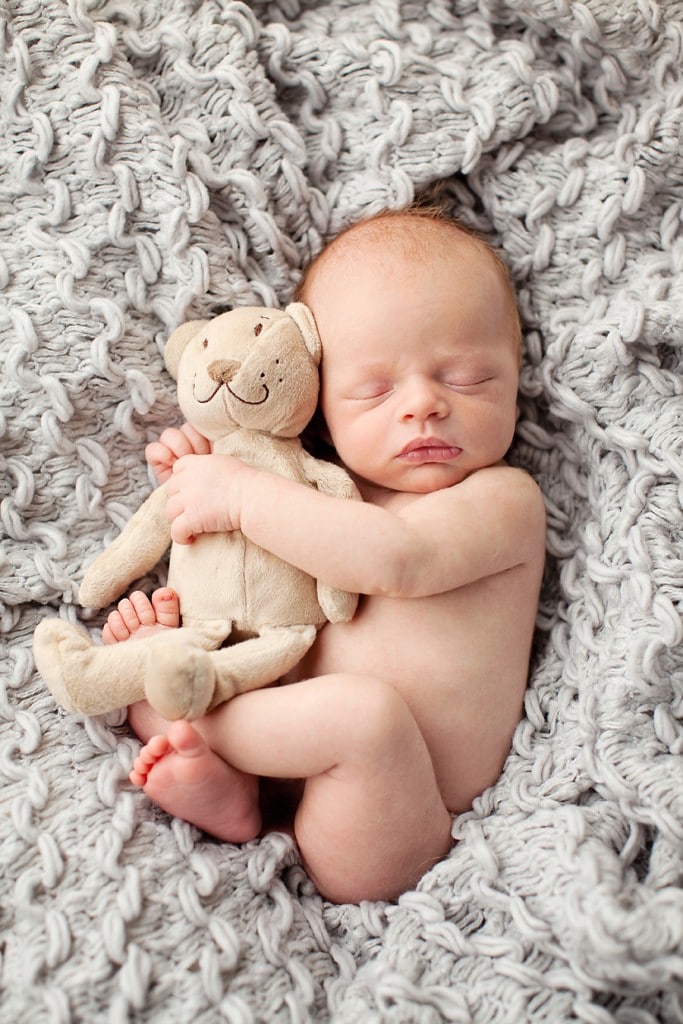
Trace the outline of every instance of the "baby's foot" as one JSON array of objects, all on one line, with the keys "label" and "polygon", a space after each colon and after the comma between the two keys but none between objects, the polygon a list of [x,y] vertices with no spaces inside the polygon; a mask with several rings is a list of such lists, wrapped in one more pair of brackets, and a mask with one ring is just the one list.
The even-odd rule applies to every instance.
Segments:
[{"label": "baby's foot", "polygon": [[180,720],[171,724],[166,736],[154,736],[141,750],[130,776],[131,783],[143,788],[147,795],[165,811],[187,821],[219,839],[236,843],[244,842],[257,836],[262,825],[258,802],[258,780],[234,769],[210,749],[204,740],[189,722]]},{"label": "baby's foot", "polygon": [[164,629],[177,628],[180,623],[179,601],[176,593],[170,588],[160,588],[153,593],[151,600],[142,592],[136,591],[119,603],[116,610],[110,613],[102,632],[103,644],[112,644],[125,641],[133,637],[140,639],[154,634]]}]

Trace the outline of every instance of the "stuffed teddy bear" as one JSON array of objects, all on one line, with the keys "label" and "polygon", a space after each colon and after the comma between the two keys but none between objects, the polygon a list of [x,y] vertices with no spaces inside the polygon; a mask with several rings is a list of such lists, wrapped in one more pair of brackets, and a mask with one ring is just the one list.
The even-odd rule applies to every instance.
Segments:
[{"label": "stuffed teddy bear", "polygon": [[[168,584],[180,595],[181,627],[116,645],[96,645],[85,631],[61,619],[44,619],[34,634],[35,663],[58,702],[68,710],[89,714],[101,714],[146,698],[165,719],[198,717],[234,695],[276,681],[301,659],[326,621],[350,621],[358,597],[334,589],[287,564],[236,532],[200,535],[189,545],[171,544]],[[302,446],[299,435],[315,411],[319,386],[320,342],[311,310],[295,302],[284,310],[256,307],[237,308],[208,321],[186,322],[169,337],[164,354],[167,369],[177,382],[178,401],[185,418],[212,442],[212,451],[238,457],[247,463],[313,486],[325,493],[359,499],[357,490],[345,471],[313,457]],[[120,596],[130,584],[155,566],[172,542],[165,512],[166,488],[163,484],[150,495],[110,546],[89,566],[78,594],[81,605],[100,610]]]}]

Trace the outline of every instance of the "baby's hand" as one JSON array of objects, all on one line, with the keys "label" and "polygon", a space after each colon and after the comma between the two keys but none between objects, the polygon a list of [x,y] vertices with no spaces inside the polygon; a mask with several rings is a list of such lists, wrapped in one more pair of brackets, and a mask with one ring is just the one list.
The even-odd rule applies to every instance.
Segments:
[{"label": "baby's hand", "polygon": [[172,475],[174,464],[185,455],[203,455],[211,453],[211,445],[209,440],[202,435],[192,426],[188,423],[184,423],[181,428],[167,428],[161,435],[158,441],[150,443],[146,448],[145,454],[148,462],[160,483],[164,483]]},{"label": "baby's hand", "polygon": [[173,541],[183,544],[190,543],[194,537],[203,533],[228,532],[239,528],[241,507],[241,485],[246,475],[255,471],[239,460],[230,456],[212,454],[208,456],[186,455],[174,463],[171,477],[168,482],[168,499],[165,512],[171,524],[171,534]]}]

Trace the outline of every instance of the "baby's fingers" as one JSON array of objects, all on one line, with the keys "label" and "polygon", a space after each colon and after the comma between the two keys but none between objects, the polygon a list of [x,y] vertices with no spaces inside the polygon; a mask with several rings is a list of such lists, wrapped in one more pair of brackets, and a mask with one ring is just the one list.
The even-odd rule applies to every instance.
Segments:
[{"label": "baby's fingers", "polygon": [[169,487],[169,494],[165,509],[166,516],[171,526],[171,539],[176,543],[189,545],[198,533],[202,532],[196,519],[196,512],[187,507],[181,494],[172,491],[175,477],[172,477]]},{"label": "baby's fingers", "polygon": [[167,428],[162,433],[158,441],[149,443],[145,450],[146,459],[160,483],[164,483],[169,477],[177,460],[187,454],[191,454],[193,450],[191,441],[181,429],[175,428]]},{"label": "baby's fingers", "polygon": [[195,535],[186,513],[182,513],[172,520],[171,527],[171,538],[173,542],[184,545],[191,544],[194,539]]},{"label": "baby's fingers", "polygon": [[145,456],[159,483],[163,483],[169,478],[172,473],[172,468],[176,458],[165,445],[158,441],[147,445],[145,451]]},{"label": "baby's fingers", "polygon": [[195,454],[199,455],[210,454],[212,450],[210,441],[195,428],[192,424],[185,422],[179,430],[183,434],[190,446],[189,450],[182,454]]},{"label": "baby's fingers", "polygon": [[169,477],[176,462],[184,456],[198,454],[211,454],[211,445],[209,440],[202,435],[188,423],[184,423],[181,428],[168,428],[163,431],[158,441],[152,442],[147,446],[145,452],[147,460],[160,483],[164,483]]}]

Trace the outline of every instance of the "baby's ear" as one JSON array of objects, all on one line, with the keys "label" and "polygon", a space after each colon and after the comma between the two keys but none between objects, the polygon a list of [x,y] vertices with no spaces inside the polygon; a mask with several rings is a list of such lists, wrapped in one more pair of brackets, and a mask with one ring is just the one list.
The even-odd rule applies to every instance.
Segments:
[{"label": "baby's ear", "polygon": [[294,321],[302,334],[307,349],[311,355],[316,365],[320,362],[322,349],[319,335],[313,314],[309,307],[299,302],[290,303],[284,310]]},{"label": "baby's ear", "polygon": [[169,337],[164,348],[164,359],[166,367],[173,379],[177,381],[179,363],[183,352],[190,340],[208,324],[209,320],[197,320],[187,322],[179,326]]}]

